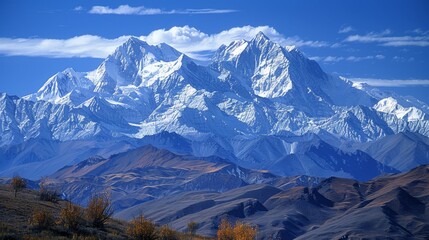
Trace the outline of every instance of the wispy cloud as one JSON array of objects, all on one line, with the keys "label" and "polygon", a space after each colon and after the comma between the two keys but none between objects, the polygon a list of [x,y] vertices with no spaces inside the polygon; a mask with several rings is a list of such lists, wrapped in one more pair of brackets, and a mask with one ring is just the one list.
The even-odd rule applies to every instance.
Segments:
[{"label": "wispy cloud", "polygon": [[401,47],[408,46],[425,47],[429,46],[429,36],[427,32],[424,32],[418,29],[415,33],[419,32],[419,35],[393,36],[388,36],[392,33],[388,28],[386,30],[380,33],[374,33],[374,32],[364,35],[350,35],[343,41],[348,42],[374,43],[377,43],[382,46]]},{"label": "wispy cloud", "polygon": [[87,57],[94,58],[105,58],[109,53],[113,52],[115,48],[127,40],[130,36],[124,36],[113,39],[106,39],[98,36],[88,35],[81,35],[83,36],[78,36],[68,39],[52,39],[30,38],[18,38],[14,39],[8,38],[0,38],[0,54],[15,56],[39,56],[55,58]]},{"label": "wispy cloud", "polygon": [[345,57],[341,56],[324,56],[326,57],[317,56],[311,57],[311,59],[328,63],[333,63],[343,61],[358,62],[368,60],[380,60],[385,59],[385,56],[380,54],[376,55],[360,56],[349,56]]},{"label": "wispy cloud", "polygon": [[121,5],[116,8],[112,8],[108,6],[94,6],[90,9],[88,13],[95,14],[101,14],[130,15],[149,15],[172,14],[217,14],[230,13],[237,12],[237,10],[229,9],[199,9],[169,10],[165,10],[157,8],[148,8],[141,6],[134,7],[127,5]]},{"label": "wispy cloud", "polygon": [[72,10],[77,11],[83,11],[83,7],[81,6],[77,6]]},{"label": "wispy cloud", "polygon": [[[200,60],[207,60],[209,55],[208,52],[213,52],[223,44],[228,44],[233,41],[243,39],[250,40],[260,31],[264,32],[271,40],[284,46],[289,45],[313,47],[325,47],[330,45],[320,41],[303,40],[297,36],[291,37],[285,37],[273,28],[268,26],[259,26],[255,27],[251,26],[236,27],[214,34],[207,34],[195,28],[187,26],[182,27],[173,27],[169,29],[158,29],[145,36],[139,36],[140,39],[146,41],[150,44],[166,43],[194,58]],[[112,39],[108,39],[98,36],[88,35],[74,37],[69,39],[53,39],[31,38],[0,38],[0,54],[6,55],[23,56],[40,56],[58,58],[84,57],[99,58],[104,58],[114,51],[114,49],[126,41],[131,36],[123,36]]]},{"label": "wispy cloud", "polygon": [[380,87],[400,87],[421,86],[429,86],[429,80],[423,79],[412,79],[408,80],[398,79],[391,80],[393,79],[384,79],[364,78],[352,78],[348,79],[356,83],[365,83],[371,86]]},{"label": "wispy cloud", "polygon": [[352,32],[350,31],[354,31],[354,28],[350,26],[343,26],[339,29],[338,33],[342,34]]}]

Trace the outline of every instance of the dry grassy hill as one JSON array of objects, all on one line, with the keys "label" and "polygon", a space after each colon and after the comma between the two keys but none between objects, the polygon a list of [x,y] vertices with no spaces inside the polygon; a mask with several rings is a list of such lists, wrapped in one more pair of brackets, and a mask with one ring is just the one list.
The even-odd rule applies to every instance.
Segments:
[{"label": "dry grassy hill", "polygon": [[66,239],[70,238],[79,239],[127,239],[126,232],[127,223],[114,219],[107,222],[103,230],[87,226],[83,226],[77,231],[71,231],[60,225],[54,224],[45,229],[38,228],[31,224],[31,219],[36,211],[45,211],[52,214],[54,221],[59,217],[61,209],[65,207],[67,203],[66,201],[59,201],[56,203],[48,201],[43,201],[39,199],[38,191],[26,189],[18,192],[16,199],[12,190],[9,185],[0,185],[0,239]]},{"label": "dry grassy hill", "polygon": [[[115,219],[111,219],[107,221],[104,227],[100,229],[92,227],[86,222],[81,224],[77,230],[70,230],[58,222],[61,210],[67,206],[68,202],[61,200],[55,203],[50,201],[42,201],[39,196],[39,192],[33,190],[25,189],[18,192],[15,199],[13,191],[9,185],[0,184],[0,239],[44,239],[83,239],[87,240],[98,239],[132,239],[127,234],[127,229],[130,225],[128,222]],[[32,221],[35,211],[44,212],[48,212],[52,215],[54,222],[47,227],[43,228],[37,227]],[[191,236],[187,234],[175,232],[176,238],[172,239],[210,239],[198,236]]]}]

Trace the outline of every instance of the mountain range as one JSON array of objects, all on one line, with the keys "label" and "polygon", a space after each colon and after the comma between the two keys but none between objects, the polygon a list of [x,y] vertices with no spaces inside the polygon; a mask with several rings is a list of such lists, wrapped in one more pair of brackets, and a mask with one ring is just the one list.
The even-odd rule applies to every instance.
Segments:
[{"label": "mountain range", "polygon": [[[103,158],[148,144],[182,155],[191,155],[197,157],[218,157],[248,169],[267,170],[279,175],[306,175],[322,177],[338,176],[366,180],[380,174],[408,170],[420,164],[428,163],[429,107],[419,100],[380,91],[363,84],[355,84],[346,79],[325,73],[315,61],[309,59],[295,47],[284,47],[268,39],[262,32],[249,41],[243,40],[222,46],[216,51],[210,64],[203,66],[166,44],[152,45],[133,37],[120,46],[102,62],[98,68],[89,72],[77,72],[70,68],[54,75],[35,93],[21,98],[0,93],[0,174],[7,177],[17,173],[33,179],[52,174],[64,166],[76,164],[92,156],[98,155]],[[391,159],[397,144],[416,154],[404,154]],[[410,141],[400,140],[412,135]]]},{"label": "mountain range", "polygon": [[185,230],[187,222],[194,221],[198,222],[198,233],[209,236],[215,235],[219,222],[225,218],[232,222],[238,220],[258,227],[258,239],[426,239],[429,234],[429,216],[427,212],[429,201],[429,169],[427,164],[413,169],[409,172],[376,178],[367,182],[360,182],[355,180],[332,177],[323,180],[311,187],[300,185],[285,189],[271,184],[252,184],[224,192],[196,191],[180,193],[154,201],[139,204],[118,213],[117,216],[126,219],[132,219],[138,213],[142,213],[159,224],[168,224],[177,230]]},{"label": "mountain range", "polygon": [[198,221],[198,234],[213,236],[221,219],[242,220],[258,226],[259,239],[310,239],[314,238],[341,239],[368,237],[417,238],[429,235],[427,222],[429,145],[429,106],[414,98],[381,91],[365,84],[356,84],[344,78],[325,73],[316,61],[309,59],[295,47],[278,45],[261,32],[252,39],[236,41],[218,48],[209,64],[202,65],[167,44],[151,45],[133,36],[113,52],[92,72],[77,72],[70,68],[54,75],[35,93],[20,98],[0,92],[0,177],[9,177],[17,174],[34,181],[29,181],[33,187],[43,178],[45,186],[62,193],[63,197],[84,206],[93,194],[108,191],[116,217],[128,220],[141,213],[158,224],[168,224],[181,232],[190,221]]}]

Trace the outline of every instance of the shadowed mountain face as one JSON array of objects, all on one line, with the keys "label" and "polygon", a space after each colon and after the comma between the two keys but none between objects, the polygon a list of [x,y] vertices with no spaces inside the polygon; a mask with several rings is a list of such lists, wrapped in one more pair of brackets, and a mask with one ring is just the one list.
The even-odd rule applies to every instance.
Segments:
[{"label": "shadowed mountain face", "polygon": [[129,219],[140,213],[160,224],[168,224],[174,228],[184,230],[188,222],[193,221],[199,222],[198,233],[210,235],[214,235],[221,218],[227,218],[231,221],[240,220],[257,226],[259,230],[258,236],[263,239],[336,239],[374,238],[413,239],[423,239],[429,235],[429,166],[425,165],[414,169],[406,173],[377,178],[367,182],[359,182],[354,180],[338,178],[329,178],[312,187],[305,187],[301,186],[283,190],[273,185],[259,184],[249,185],[221,193],[205,192],[194,192],[182,193],[141,204],[117,213],[118,217]]},{"label": "shadowed mountain face", "polygon": [[397,134],[384,137],[384,138],[368,143],[360,144],[356,144],[357,148],[358,148],[365,152],[378,161],[383,164],[394,168],[400,171],[407,171],[420,165],[429,163],[429,138],[418,133],[406,132],[402,132]]}]

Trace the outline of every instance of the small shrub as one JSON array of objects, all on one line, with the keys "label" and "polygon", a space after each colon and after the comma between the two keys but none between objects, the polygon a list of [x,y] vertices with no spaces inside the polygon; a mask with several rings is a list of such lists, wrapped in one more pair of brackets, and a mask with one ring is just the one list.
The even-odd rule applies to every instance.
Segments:
[{"label": "small shrub", "polygon": [[194,221],[192,221],[187,224],[187,228],[188,234],[189,232],[192,236],[193,235],[195,234],[197,229],[198,229],[198,223]]},{"label": "small shrub", "polygon": [[60,214],[58,223],[64,226],[69,229],[73,230],[77,230],[81,224],[82,222],[82,212],[81,208],[69,202],[68,202],[65,207],[66,208],[62,208]]},{"label": "small shrub", "polygon": [[253,227],[247,224],[237,221],[234,227],[225,219],[223,219],[220,224],[218,229],[217,236],[219,240],[252,240],[256,238],[257,230]]},{"label": "small shrub", "polygon": [[55,203],[56,203],[59,201],[59,197],[60,198],[58,193],[57,190],[49,189],[47,182],[49,180],[46,178],[42,178],[39,185],[39,199],[43,201],[49,201]]},{"label": "small shrub", "polygon": [[54,190],[42,189],[44,190],[40,190],[39,195],[39,199],[43,201],[49,201],[55,203],[57,203],[59,200],[59,194]]},{"label": "small shrub", "polygon": [[53,218],[52,213],[46,210],[35,210],[31,218],[30,219],[30,225],[36,228],[41,229],[47,229],[51,227],[54,223],[54,219]]},{"label": "small shrub", "polygon": [[176,232],[172,229],[166,225],[162,225],[164,226],[161,226],[158,232],[158,239],[161,240],[177,240],[179,239]]},{"label": "small shrub", "polygon": [[217,236],[219,240],[234,240],[234,233],[233,228],[227,219],[222,219],[217,232]]},{"label": "small shrub", "polygon": [[251,240],[255,239],[257,231],[256,228],[253,227],[247,224],[240,222],[237,221],[235,225],[233,230],[234,240]]},{"label": "small shrub", "polygon": [[93,196],[89,201],[88,206],[86,210],[86,215],[88,219],[88,220],[92,225],[93,227],[100,228],[104,227],[105,222],[110,219],[114,212],[111,203],[110,198],[106,195],[100,195],[96,196]]},{"label": "small shrub", "polygon": [[155,224],[149,220],[145,219],[143,215],[140,215],[140,216],[132,220],[131,221],[129,226],[127,230],[127,233],[131,239],[139,239],[152,240],[157,238]]},{"label": "small shrub", "polygon": [[25,188],[26,188],[26,181],[22,178],[18,176],[16,176],[12,178],[11,183],[10,183],[12,188],[14,191],[14,196],[16,199],[17,193],[17,192]]}]

